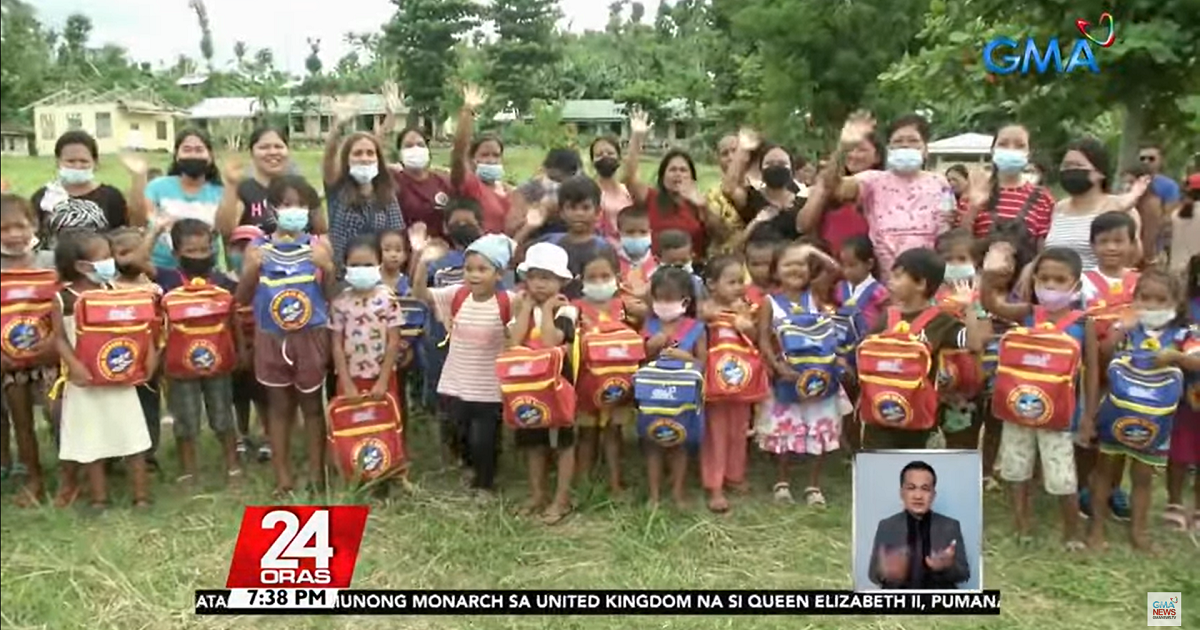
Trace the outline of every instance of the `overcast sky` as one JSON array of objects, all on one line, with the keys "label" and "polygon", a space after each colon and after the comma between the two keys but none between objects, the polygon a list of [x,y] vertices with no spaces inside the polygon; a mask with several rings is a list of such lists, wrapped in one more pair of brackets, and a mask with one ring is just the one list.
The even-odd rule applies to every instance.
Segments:
[{"label": "overcast sky", "polygon": [[[394,5],[387,0],[205,0],[213,31],[215,55],[218,65],[232,60],[234,42],[244,40],[252,51],[264,47],[273,48],[278,65],[289,72],[304,73],[304,60],[308,54],[307,37],[321,38],[321,56],[326,68],[331,68],[348,49],[342,38],[346,32],[378,31],[394,12]],[[60,30],[69,14],[80,12],[87,14],[93,22],[92,45],[114,43],[125,47],[135,60],[170,63],[182,53],[199,59],[200,30],[187,0],[30,0],[44,24]],[[565,17],[562,26],[575,31],[602,29],[607,21],[608,0],[559,0]],[[660,0],[643,0],[648,17],[654,15]]]}]

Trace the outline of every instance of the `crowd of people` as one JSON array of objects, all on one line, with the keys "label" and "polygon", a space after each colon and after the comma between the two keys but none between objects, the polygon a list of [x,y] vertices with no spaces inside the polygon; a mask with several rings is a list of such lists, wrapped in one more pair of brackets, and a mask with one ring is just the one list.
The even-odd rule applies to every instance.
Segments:
[{"label": "crowd of people", "polygon": [[[852,115],[827,157],[809,161],[744,129],[719,141],[720,185],[701,191],[693,156],[674,148],[661,157],[653,182],[639,172],[651,121],[633,111],[628,142],[602,135],[587,147],[591,176],[574,148],[549,151],[537,175],[515,188],[505,178],[505,146],[498,137],[473,132],[483,92],[467,87],[447,171],[434,167],[425,132],[406,128],[395,137],[399,163],[388,163],[384,138],[369,132],[345,133],[352,113],[336,117],[320,165],[325,196],[292,169],[286,133],[266,127],[249,136],[250,170],[231,160],[222,172],[210,138],[201,130],[181,131],[166,174],[154,173],[140,157],[122,158],[133,180],[127,193],[96,180],[97,142],[83,131],[68,131],[56,142],[57,177],[30,198],[5,193],[1,218],[4,271],[56,270],[51,324],[16,354],[5,329],[4,402],[18,445],[19,505],[38,505],[46,494],[33,414],[42,401],[51,410],[60,474],[53,504],[71,505],[86,481],[91,504],[107,505],[106,462],[126,459],[136,505],[150,503],[148,468],[177,468],[180,483],[194,481],[204,417],[220,442],[224,469],[236,481],[248,456],[271,462],[279,494],[298,488],[288,453],[293,424],[304,426],[309,483],[324,482],[327,402],[332,397],[398,398],[406,414],[423,407],[439,419],[443,461],[463,465],[480,496],[493,494],[505,419],[528,463],[530,496],[522,511],[556,524],[572,513],[572,489],[601,463],[610,492],[623,493],[624,430],[653,415],[634,393],[600,404],[584,384],[589,368],[585,347],[603,335],[639,333],[639,362],[662,370],[680,366],[702,373],[702,440],[675,446],[642,431],[649,501],[686,499],[689,459],[697,457],[709,510],[729,511],[728,492],[751,493],[746,461],[755,448],[777,461],[773,499],[793,502],[791,463],[809,464],[800,496],[809,506],[825,505],[822,473],[831,452],[881,448],[920,449],[938,432],[950,448],[982,449],[987,486],[1011,483],[1018,536],[1027,541],[1033,530],[1029,500],[1035,476],[1061,503],[1066,547],[1101,546],[1108,514],[1131,519],[1134,545],[1146,547],[1153,470],[1167,467],[1166,522],[1181,530],[1200,527],[1200,500],[1185,508],[1184,486],[1200,460],[1200,399],[1190,387],[1200,361],[1193,325],[1200,314],[1199,174],[1181,186],[1164,175],[1161,150],[1143,148],[1139,165],[1119,180],[1105,146],[1087,137],[1069,144],[1056,177],[1068,196],[1057,200],[1030,157],[1035,140],[1025,126],[1010,123],[995,131],[990,169],[928,171],[929,124],[918,115],[900,116],[881,135],[867,113]],[[197,283],[227,292],[235,305],[227,324],[238,354],[223,374],[200,376],[162,370],[180,350],[169,333],[144,350],[143,382],[104,385],[82,358],[90,305],[105,291],[143,290],[163,299]],[[514,420],[497,362],[514,348],[563,348],[562,379],[578,390],[569,415],[529,429]],[[1133,442],[1105,423],[1104,404],[1121,398],[1108,369],[1151,347],[1150,370],[1178,369],[1190,385],[1143,429],[1163,438]],[[1030,399],[1027,385],[1043,378],[994,356],[1011,332],[1045,329],[1070,337],[1058,379],[1074,401]],[[875,354],[883,341],[925,358],[911,382],[894,376]],[[404,304],[422,304],[429,316],[410,355],[403,337]],[[178,464],[157,461],[164,407],[177,440]],[[741,376],[762,386],[731,395],[721,357],[740,357]],[[1032,407],[1042,419],[1068,414],[1053,429],[1018,417]],[[1089,536],[1080,531],[1079,513],[1092,518]],[[433,454],[416,453],[414,465],[429,464]],[[1122,489],[1128,467],[1133,501]]]}]

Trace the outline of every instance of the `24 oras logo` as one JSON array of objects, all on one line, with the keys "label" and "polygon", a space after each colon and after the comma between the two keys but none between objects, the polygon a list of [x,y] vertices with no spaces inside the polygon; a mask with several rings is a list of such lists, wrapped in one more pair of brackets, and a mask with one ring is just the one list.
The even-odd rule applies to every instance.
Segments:
[{"label": "24 oras logo", "polygon": [[1067,74],[1083,67],[1093,73],[1099,73],[1100,69],[1092,49],[1092,43],[1101,48],[1109,48],[1115,41],[1115,22],[1111,13],[1105,12],[1099,18],[1096,31],[1108,30],[1103,38],[1092,32],[1091,23],[1083,19],[1076,20],[1076,26],[1083,38],[1074,40],[1065,62],[1058,37],[1051,38],[1044,48],[1040,48],[1036,40],[1029,36],[1021,42],[1008,37],[997,37],[988,42],[983,49],[983,61],[988,73],[1003,75],[1016,73],[1029,74],[1031,63],[1038,74],[1044,74],[1051,70],[1051,62],[1056,73]]}]

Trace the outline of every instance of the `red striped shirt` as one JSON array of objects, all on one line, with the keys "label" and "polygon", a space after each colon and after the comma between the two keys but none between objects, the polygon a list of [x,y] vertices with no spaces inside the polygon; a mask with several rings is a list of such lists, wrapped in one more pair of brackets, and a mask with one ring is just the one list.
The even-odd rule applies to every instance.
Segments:
[{"label": "red striped shirt", "polygon": [[[1038,191],[1040,195],[1030,208],[1025,217],[1025,222],[1032,237],[1036,239],[1044,239],[1048,233],[1054,206],[1053,194],[1046,188],[1023,182],[1020,186],[1008,188],[1000,188],[995,210],[996,215],[1002,220],[1017,218],[1028,197]],[[990,209],[990,199],[989,203],[979,210],[975,219],[973,230],[975,236],[981,238],[987,235],[992,226],[993,218]],[[965,195],[959,202],[960,215],[964,217],[967,210],[967,203]]]}]

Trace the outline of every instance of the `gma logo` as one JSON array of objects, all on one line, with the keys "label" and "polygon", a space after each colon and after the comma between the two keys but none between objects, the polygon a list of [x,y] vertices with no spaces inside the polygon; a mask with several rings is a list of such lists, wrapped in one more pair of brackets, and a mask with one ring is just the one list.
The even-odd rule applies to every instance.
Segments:
[{"label": "gma logo", "polygon": [[1023,44],[1008,37],[997,37],[987,43],[983,50],[983,60],[988,73],[1007,75],[1015,73],[1028,74],[1032,65],[1038,74],[1044,74],[1051,70],[1052,63],[1054,72],[1068,74],[1080,68],[1085,68],[1097,74],[1100,70],[1088,41],[1084,39],[1075,40],[1068,57],[1065,66],[1058,38],[1051,38],[1044,50],[1039,48],[1037,42],[1031,37],[1025,39]]}]

